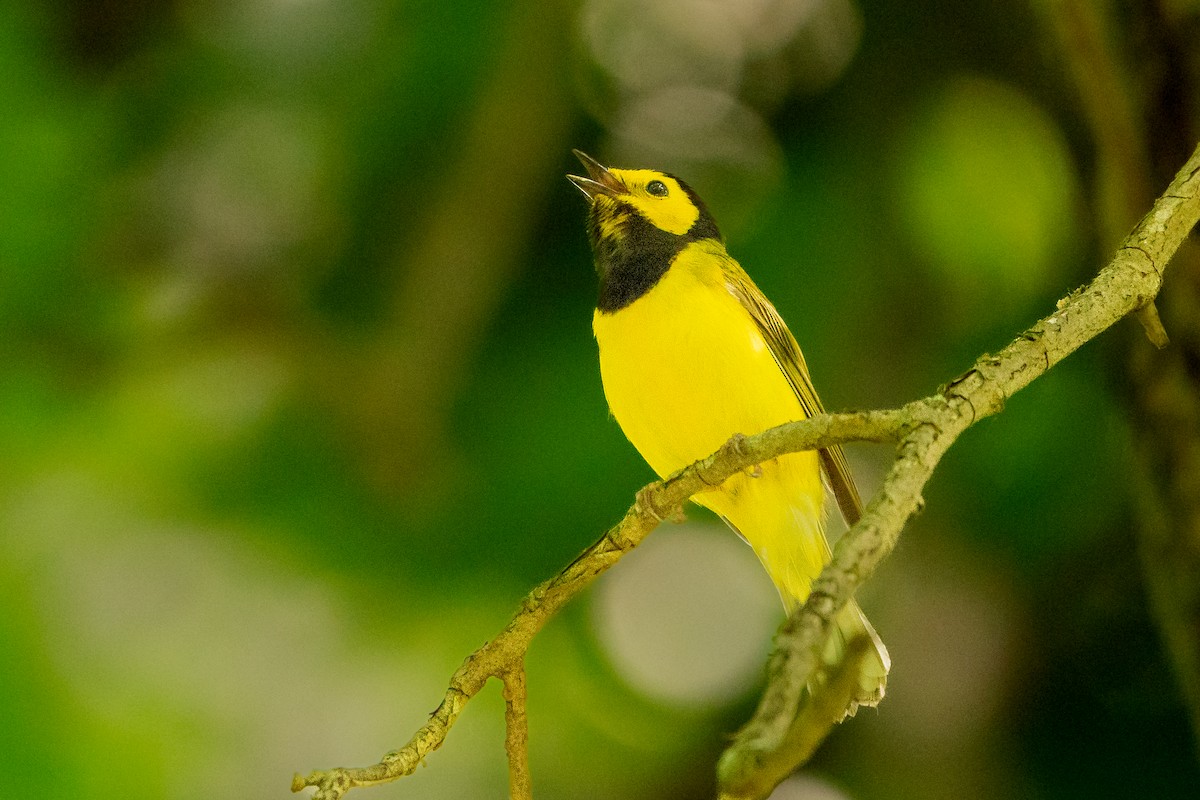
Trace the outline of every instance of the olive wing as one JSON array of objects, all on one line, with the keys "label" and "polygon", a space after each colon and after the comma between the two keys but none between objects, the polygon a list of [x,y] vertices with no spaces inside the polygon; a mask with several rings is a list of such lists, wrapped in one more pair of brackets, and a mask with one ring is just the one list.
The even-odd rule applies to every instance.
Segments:
[{"label": "olive wing", "polygon": [[[774,359],[796,395],[806,415],[811,417],[825,412],[813,387],[803,355],[796,341],[774,307],[739,264],[731,258],[725,258],[722,265],[727,288],[749,313],[766,341]],[[853,525],[862,515],[862,502],[840,445],[819,449],[819,456],[825,478],[848,525]]]}]

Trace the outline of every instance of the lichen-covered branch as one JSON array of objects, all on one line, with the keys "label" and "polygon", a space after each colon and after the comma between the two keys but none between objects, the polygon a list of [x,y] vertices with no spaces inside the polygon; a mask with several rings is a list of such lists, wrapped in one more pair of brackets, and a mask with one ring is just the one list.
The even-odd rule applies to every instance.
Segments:
[{"label": "lichen-covered branch", "polygon": [[784,425],[753,436],[735,436],[715,453],[663,481],[644,487],[622,520],[557,575],[534,589],[502,632],[468,657],[455,673],[441,705],[406,745],[370,767],[321,770],[293,778],[293,791],[316,786],[316,800],[338,800],[349,788],[393,780],[412,773],[425,757],[440,746],[466,703],[493,677],[504,679],[518,672],[532,639],[559,609],[638,544],[664,519],[679,517],[688,498],[719,485],[735,473],[784,454],[855,441],[899,441],[897,456],[880,490],[868,504],[863,516],[839,541],[832,560],[814,584],[809,601],[782,625],[768,667],[768,684],[757,711],[720,760],[719,781],[723,798],[759,798],[811,754],[834,721],[822,709],[837,702],[838,675],[831,676],[826,691],[802,708],[802,691],[817,663],[815,655],[831,619],[894,546],[904,524],[923,505],[922,492],[940,458],[963,431],[982,418],[999,412],[1008,398],[1118,320],[1154,299],[1161,286],[1163,268],[1200,217],[1200,153],[1199,149],[1090,286],[1061,300],[1055,312],[1035,324],[996,355],[986,355],[933,396],[890,410],[824,415]]}]

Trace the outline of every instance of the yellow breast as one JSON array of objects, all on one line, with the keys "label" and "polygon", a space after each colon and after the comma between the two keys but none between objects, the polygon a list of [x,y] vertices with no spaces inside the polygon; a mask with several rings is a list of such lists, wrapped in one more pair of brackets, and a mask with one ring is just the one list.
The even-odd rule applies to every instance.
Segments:
[{"label": "yellow breast", "polygon": [[[593,325],[599,346],[602,380],[610,409],[628,438],[654,470],[664,477],[716,450],[735,433],[753,434],[806,415],[753,319],[726,286],[721,264],[727,255],[716,241],[702,241],[685,248],[656,286],[629,305],[613,313],[595,313]],[[736,474],[719,489],[692,498],[722,516],[750,542],[789,605],[807,596],[809,583],[829,556],[823,533],[824,495],[816,453],[806,452],[788,455],[762,465],[757,477]]]},{"label": "yellow breast", "polygon": [[752,434],[805,415],[752,318],[726,287],[720,264],[725,252],[717,242],[697,242],[683,251],[657,285],[630,305],[612,314],[595,313],[593,327],[599,345],[602,380],[610,409],[632,443],[656,472],[666,475],[714,451],[734,433]]}]

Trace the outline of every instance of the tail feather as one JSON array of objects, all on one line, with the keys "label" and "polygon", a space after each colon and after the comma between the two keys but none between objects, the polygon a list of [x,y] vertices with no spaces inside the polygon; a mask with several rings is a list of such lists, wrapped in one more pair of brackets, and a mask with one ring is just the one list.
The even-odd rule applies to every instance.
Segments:
[{"label": "tail feather", "polygon": [[845,658],[849,643],[860,637],[867,637],[871,646],[859,666],[857,690],[843,716],[853,716],[860,706],[874,707],[883,699],[886,688],[886,680],[891,665],[889,653],[880,638],[855,601],[851,599],[836,617],[822,653],[822,669],[809,681],[808,688],[810,695],[816,693],[827,680],[827,676],[840,666]]},{"label": "tail feather", "polygon": [[[754,549],[778,590],[784,607],[790,611],[807,601],[813,580],[830,559],[830,552],[824,534],[821,486],[813,471],[812,493],[795,490],[796,474],[788,473],[795,480],[783,481],[772,480],[784,466],[796,464],[780,458],[780,463],[765,469],[765,476],[755,479],[740,474],[726,482],[727,491],[697,495],[693,500],[712,509]],[[871,645],[859,666],[857,689],[843,716],[853,715],[860,706],[876,706],[884,696],[890,660],[887,650],[855,601],[851,600],[837,615],[821,656],[821,666],[808,684],[809,695],[814,695],[844,661],[849,643],[865,635]]]}]

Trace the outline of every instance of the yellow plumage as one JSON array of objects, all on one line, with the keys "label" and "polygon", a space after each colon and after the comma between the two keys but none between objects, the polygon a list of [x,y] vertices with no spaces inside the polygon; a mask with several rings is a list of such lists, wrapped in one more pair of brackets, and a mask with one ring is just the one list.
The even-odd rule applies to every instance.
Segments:
[{"label": "yellow plumage", "polygon": [[[600,352],[601,375],[610,409],[632,444],[659,475],[663,477],[717,450],[734,432],[753,433],[806,416],[776,363],[767,344],[740,302],[725,288],[722,247],[713,241],[690,244],[652,290],[616,314],[595,313],[593,323]],[[815,452],[792,454],[761,466],[761,477],[735,476],[718,490],[693,498],[720,515],[748,539],[789,605],[808,596],[809,582],[829,558],[820,526],[824,496]]]},{"label": "yellow plumage", "polygon": [[[726,250],[709,215],[689,187],[671,176],[649,170],[609,170],[581,154],[591,178],[570,177],[592,201],[591,234],[601,281],[601,295],[593,321],[605,394],[611,411],[632,444],[659,476],[666,476],[715,451],[735,433],[750,434],[821,411],[798,347],[771,305]],[[802,603],[830,554],[824,534],[825,502],[822,466],[847,514],[856,519],[860,503],[839,448],[792,454],[762,464],[756,472],[735,475],[717,489],[691,498],[721,516],[754,548],[789,609]],[[861,704],[875,704],[882,697],[889,661],[885,648],[853,601],[840,614],[823,657],[828,666],[839,662],[847,639],[866,634],[875,646],[861,667],[859,692],[847,713]]]}]

